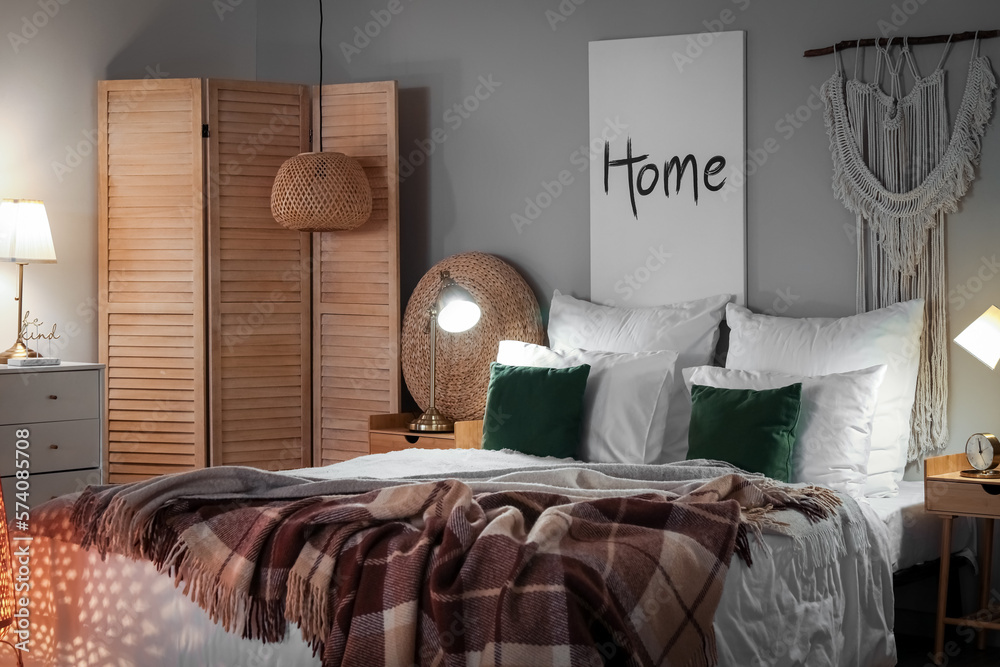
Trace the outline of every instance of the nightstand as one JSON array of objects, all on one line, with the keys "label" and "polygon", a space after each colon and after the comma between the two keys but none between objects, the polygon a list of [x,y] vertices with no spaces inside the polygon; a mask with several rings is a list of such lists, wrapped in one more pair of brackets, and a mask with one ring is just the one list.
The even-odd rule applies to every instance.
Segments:
[{"label": "nightstand", "polygon": [[[942,665],[945,624],[978,628],[978,648],[985,649],[986,635],[985,630],[1000,630],[1000,624],[992,617],[984,619],[980,614],[988,610],[992,563],[994,519],[1000,518],[1000,481],[984,480],[961,477],[959,471],[970,468],[965,453],[928,458],[924,461],[925,510],[942,516],[941,551],[936,630],[934,649],[934,661]],[[945,612],[947,596],[953,519],[956,515],[983,519],[982,541],[980,547],[980,585],[979,612],[974,617],[958,618],[947,618]]]},{"label": "nightstand", "polygon": [[483,421],[470,421],[456,422],[454,432],[440,433],[410,431],[408,425],[417,415],[410,413],[374,415],[369,417],[369,454],[376,454],[413,448],[436,449],[451,449],[455,448],[472,449],[481,449]]},{"label": "nightstand", "polygon": [[[89,484],[102,484],[104,366],[100,364],[64,362],[58,366],[20,367],[0,366],[0,476],[8,518],[14,514],[18,470],[28,470],[28,505],[33,507],[60,495],[82,490]],[[18,461],[27,461],[27,467],[18,468]],[[18,450],[26,452],[28,456],[16,454]]]}]

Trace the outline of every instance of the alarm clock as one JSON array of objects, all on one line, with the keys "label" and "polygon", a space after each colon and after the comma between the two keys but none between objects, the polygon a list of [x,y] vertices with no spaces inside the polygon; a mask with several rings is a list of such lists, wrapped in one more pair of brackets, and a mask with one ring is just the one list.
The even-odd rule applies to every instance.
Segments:
[{"label": "alarm clock", "polygon": [[969,438],[966,445],[966,456],[973,469],[960,471],[960,476],[981,479],[992,479],[1000,481],[1000,440],[995,435],[988,433],[976,433]]}]

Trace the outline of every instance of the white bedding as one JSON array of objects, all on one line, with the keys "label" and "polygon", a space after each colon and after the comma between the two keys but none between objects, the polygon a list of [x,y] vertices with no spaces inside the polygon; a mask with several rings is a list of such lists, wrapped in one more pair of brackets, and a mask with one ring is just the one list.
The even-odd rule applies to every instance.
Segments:
[{"label": "white bedding", "polygon": [[[25,664],[52,667],[68,665],[208,667],[238,665],[245,667],[317,667],[320,663],[294,630],[281,644],[267,645],[226,633],[151,564],[110,555],[104,563],[99,556],[54,539],[36,538],[33,544],[32,640]],[[734,555],[715,620],[720,667],[807,665],[817,667],[828,665],[891,665],[895,663],[890,535],[876,510],[862,504],[867,539],[857,543],[848,535],[844,553],[829,559],[828,565],[816,566],[817,551],[795,546],[789,538],[765,534],[765,546],[753,546],[754,565],[749,568]],[[381,478],[551,464],[546,460],[513,453],[458,450],[410,450],[366,457],[324,468],[300,470],[297,474],[327,478],[366,476]],[[46,583],[58,580],[58,591]]]},{"label": "white bedding", "polygon": [[[940,557],[941,518],[924,510],[924,481],[901,481],[899,485],[899,495],[891,498],[870,498],[866,501],[886,526],[890,558],[894,571],[899,571]],[[974,520],[968,517],[956,517],[953,523],[952,553],[963,553],[974,559],[976,539]]]}]

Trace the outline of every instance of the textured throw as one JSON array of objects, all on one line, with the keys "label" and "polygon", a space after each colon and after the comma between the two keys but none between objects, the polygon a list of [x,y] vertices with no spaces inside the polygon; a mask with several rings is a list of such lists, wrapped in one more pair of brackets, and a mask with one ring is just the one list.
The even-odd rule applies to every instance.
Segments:
[{"label": "textured throw", "polygon": [[[908,460],[921,459],[948,444],[948,371],[947,292],[945,286],[945,215],[954,212],[975,176],[982,140],[991,115],[996,84],[988,58],[978,55],[978,39],[974,45],[965,92],[950,136],[943,65],[949,44],[937,68],[928,77],[920,77],[905,40],[899,55],[894,61],[887,48],[877,47],[874,82],[859,81],[856,61],[854,78],[846,81],[839,65],[821,90],[826,106],[826,124],[833,156],[833,192],[856,217],[858,264],[857,307],[862,312],[917,298],[925,299],[926,309]],[[901,70],[905,60],[915,81],[909,93],[902,95]],[[880,87],[883,65],[889,69],[891,87],[888,95]]]},{"label": "textured throw", "polygon": [[815,526],[836,513],[841,501],[831,490],[784,486],[762,478],[734,473],[731,467],[700,462],[704,465],[644,466],[638,480],[617,476],[623,467],[590,465],[466,474],[464,479],[413,481],[346,480],[314,481],[243,468],[215,468],[119,486],[87,489],[72,508],[80,544],[149,560],[184,584],[185,592],[228,630],[266,641],[280,641],[292,621],[322,657],[323,665],[605,665],[715,665],[713,619],[733,552],[750,563],[749,534],[789,528],[796,521]]}]

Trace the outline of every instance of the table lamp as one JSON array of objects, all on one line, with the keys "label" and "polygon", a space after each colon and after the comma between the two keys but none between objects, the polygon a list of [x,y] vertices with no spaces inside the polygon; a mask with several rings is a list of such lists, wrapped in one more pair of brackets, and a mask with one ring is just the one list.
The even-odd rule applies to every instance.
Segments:
[{"label": "table lamp", "polygon": [[441,285],[437,298],[428,309],[430,330],[429,403],[427,410],[409,424],[410,431],[439,432],[449,432],[454,430],[454,422],[443,415],[435,408],[435,376],[436,330],[438,326],[450,333],[459,333],[469,330],[477,324],[481,316],[481,309],[469,292],[457,284],[451,276],[449,271],[441,271]]},{"label": "table lamp", "polygon": [[995,370],[1000,358],[1000,308],[992,306],[957,336],[954,341],[990,368]]},{"label": "table lamp", "polygon": [[22,322],[23,302],[23,273],[24,265],[30,263],[56,263],[56,257],[47,215],[42,201],[18,199],[3,199],[0,203],[0,261],[18,263],[17,301],[18,305],[17,330],[17,339],[13,346],[0,354],[0,364],[6,364],[10,358],[32,358],[42,356],[26,346],[23,340]]}]

